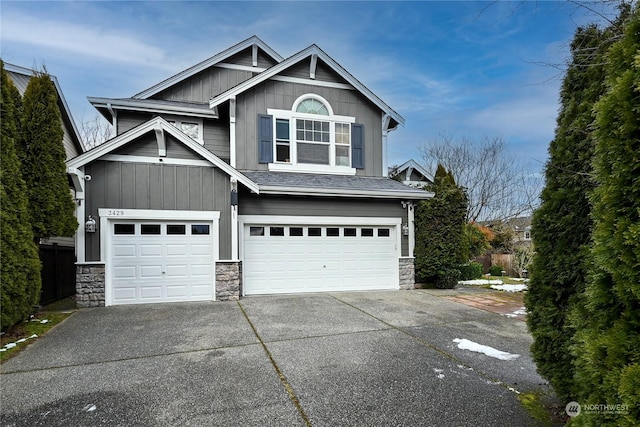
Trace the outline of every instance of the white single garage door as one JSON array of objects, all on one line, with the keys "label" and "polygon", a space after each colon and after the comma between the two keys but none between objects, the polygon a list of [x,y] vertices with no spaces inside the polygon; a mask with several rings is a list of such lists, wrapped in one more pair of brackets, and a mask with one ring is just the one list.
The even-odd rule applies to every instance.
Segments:
[{"label": "white single garage door", "polygon": [[107,299],[109,305],[192,301],[214,300],[215,253],[214,224],[210,221],[160,221],[120,220],[109,222],[110,241],[108,267],[110,272],[106,292],[110,293]]},{"label": "white single garage door", "polygon": [[360,290],[398,289],[398,226],[383,225],[379,226],[337,225],[268,225],[256,223],[244,225],[243,234],[243,287],[245,295],[262,294]]}]

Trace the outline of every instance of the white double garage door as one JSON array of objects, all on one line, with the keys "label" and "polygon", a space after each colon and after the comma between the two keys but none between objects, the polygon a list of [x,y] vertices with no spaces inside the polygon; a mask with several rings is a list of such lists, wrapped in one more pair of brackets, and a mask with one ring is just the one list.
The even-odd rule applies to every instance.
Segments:
[{"label": "white double garage door", "polygon": [[398,289],[398,260],[400,248],[400,220],[385,218],[301,218],[283,217],[276,219],[269,217],[241,217],[243,273],[244,295],[336,291]]},{"label": "white double garage door", "polygon": [[[300,218],[280,217],[276,222],[270,217],[241,217],[239,228],[240,258],[243,262],[243,295],[334,291],[398,289],[398,259],[400,244],[400,221],[392,219],[350,218]],[[219,258],[218,218],[142,219],[139,212],[126,218],[127,211],[113,211],[124,212],[123,216],[102,218],[103,229],[109,233],[102,246],[107,256],[106,305],[215,300],[215,263]]]}]

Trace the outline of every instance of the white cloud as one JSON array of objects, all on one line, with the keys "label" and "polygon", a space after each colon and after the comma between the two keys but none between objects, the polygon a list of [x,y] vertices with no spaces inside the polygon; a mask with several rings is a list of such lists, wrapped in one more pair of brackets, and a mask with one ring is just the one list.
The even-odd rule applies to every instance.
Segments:
[{"label": "white cloud", "polygon": [[140,65],[147,65],[157,67],[165,63],[165,52],[158,47],[148,44],[125,32],[121,32],[116,29],[103,29],[94,26],[74,24],[68,22],[48,20],[20,14],[16,14],[2,17],[2,38],[4,42],[8,41],[59,50],[69,54],[86,56],[101,60]]}]

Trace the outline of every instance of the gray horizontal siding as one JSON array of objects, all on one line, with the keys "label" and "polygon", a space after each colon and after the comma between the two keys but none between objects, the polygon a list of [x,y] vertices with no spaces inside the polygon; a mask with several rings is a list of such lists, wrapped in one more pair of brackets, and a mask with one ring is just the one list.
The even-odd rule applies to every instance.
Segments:
[{"label": "gray horizontal siding", "polygon": [[116,122],[116,134],[119,135],[126,132],[131,129],[151,119],[153,116],[151,113],[119,112]]},{"label": "gray horizontal siding", "polygon": [[295,100],[304,94],[313,93],[321,96],[327,100],[333,109],[334,114],[355,117],[356,122],[364,125],[365,142],[364,146],[365,158],[365,168],[357,171],[358,175],[367,176],[382,176],[382,136],[381,113],[379,109],[372,104],[356,91],[352,90],[322,87],[277,81],[269,81],[249,90],[237,97],[236,109],[237,117],[236,133],[237,141],[237,168],[243,170],[266,170],[266,165],[258,163],[257,152],[257,114],[267,114],[267,108],[290,110]]},{"label": "gray horizontal siding", "polygon": [[[244,190],[240,192],[239,209],[239,215],[301,216],[353,217],[367,217],[400,218],[403,224],[407,222],[407,211],[402,206],[400,200],[351,199],[347,198],[317,197],[294,197],[271,195],[256,195]],[[408,256],[408,239],[405,235],[401,239],[402,249],[402,256]]]},{"label": "gray horizontal siding", "polygon": [[[162,165],[97,161],[85,166],[85,173],[90,174],[93,180],[86,182],[86,214],[98,218],[98,209],[103,208],[174,210],[220,211],[220,255],[222,259],[230,258],[231,249],[230,224],[230,185],[228,176],[217,168],[209,167],[197,167],[174,165]],[[100,257],[99,233],[87,235],[86,254],[87,261],[99,261]]]},{"label": "gray horizontal siding", "polygon": [[203,139],[204,137],[204,147],[220,158],[226,161],[230,158],[230,138],[228,112],[222,110],[220,120],[204,120]]}]

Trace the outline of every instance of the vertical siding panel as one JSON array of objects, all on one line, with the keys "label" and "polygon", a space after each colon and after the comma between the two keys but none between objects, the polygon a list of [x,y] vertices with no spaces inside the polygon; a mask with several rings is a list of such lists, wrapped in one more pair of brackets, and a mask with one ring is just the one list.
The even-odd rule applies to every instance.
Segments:
[{"label": "vertical siding panel", "polygon": [[230,201],[230,192],[231,188],[228,175],[216,168],[215,171],[213,194],[214,192],[214,210],[220,212],[219,230],[220,234],[219,238],[220,244],[220,259],[231,259],[231,224]]},{"label": "vertical siding panel", "polygon": [[202,169],[203,173],[202,192],[203,190],[202,199],[202,209],[207,211],[214,210],[214,185],[215,175],[214,168],[205,168],[207,169]]},{"label": "vertical siding panel", "polygon": [[106,166],[105,171],[106,175],[105,186],[102,190],[105,192],[106,198],[104,207],[119,207],[121,204],[121,179],[122,173],[121,168],[122,164],[115,162],[97,162],[96,165],[100,164],[101,165]]},{"label": "vertical siding panel", "polygon": [[121,167],[122,171],[122,180],[120,183],[120,187],[121,201],[120,199],[121,206],[118,206],[124,209],[131,209],[135,208],[135,200],[136,196],[135,191],[135,186],[130,185],[135,182],[135,166],[131,163],[122,163]]},{"label": "vertical siding panel", "polygon": [[164,165],[149,165],[149,209],[163,209],[163,194],[162,183],[163,185],[162,176],[162,170]]},{"label": "vertical siding panel", "polygon": [[135,182],[134,184],[135,188],[135,209],[149,209],[149,164],[134,164]]},{"label": "vertical siding panel", "polygon": [[173,210],[177,210],[176,197],[176,175],[175,171],[176,167],[172,165],[163,165],[162,169],[163,201],[163,209]]},{"label": "vertical siding panel", "polygon": [[188,172],[189,186],[189,210],[202,210],[202,199],[203,187],[202,172],[202,168],[187,167]]},{"label": "vertical siding panel", "polygon": [[176,189],[176,210],[189,210],[189,188],[188,169],[183,166],[176,166],[175,171],[176,179],[175,183]]}]

